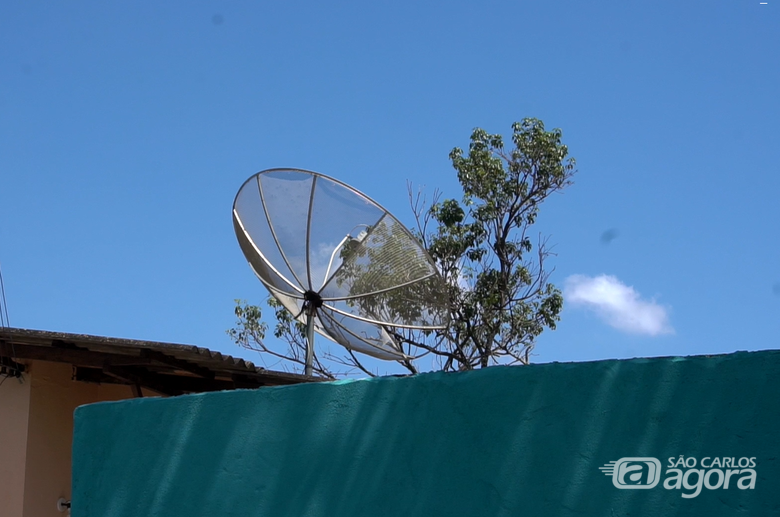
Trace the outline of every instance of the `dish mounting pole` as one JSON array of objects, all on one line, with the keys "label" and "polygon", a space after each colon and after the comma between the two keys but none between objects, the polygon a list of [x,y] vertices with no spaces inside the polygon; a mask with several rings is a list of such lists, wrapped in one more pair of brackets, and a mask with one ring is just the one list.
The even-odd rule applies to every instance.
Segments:
[{"label": "dish mounting pole", "polygon": [[307,310],[307,333],[305,363],[305,370],[304,372],[306,376],[311,376],[313,367],[314,345],[314,338],[315,334],[314,329],[314,319],[316,312],[316,308],[312,303]]}]

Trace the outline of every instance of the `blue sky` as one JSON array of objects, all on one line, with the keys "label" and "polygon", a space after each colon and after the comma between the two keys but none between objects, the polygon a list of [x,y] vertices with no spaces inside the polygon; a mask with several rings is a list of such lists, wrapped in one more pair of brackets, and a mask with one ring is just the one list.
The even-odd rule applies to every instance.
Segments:
[{"label": "blue sky", "polygon": [[233,233],[230,212],[234,194],[249,175],[271,167],[298,167],[322,172],[355,186],[411,224],[406,181],[458,197],[458,183],[446,155],[453,146],[465,147],[474,126],[509,135],[511,123],[524,117],[540,117],[549,128],[559,127],[579,169],[574,186],[544,205],[537,229],[556,243],[553,280],[570,294],[559,328],[539,338],[536,362],[643,356],[703,354],[777,348],[780,334],[780,125],[780,0],[582,2],[554,2],[221,2],[4,2],[0,10],[0,257],[11,326],[195,344],[251,358],[232,344],[223,332],[233,324],[233,298],[260,302],[267,294],[245,263]]}]

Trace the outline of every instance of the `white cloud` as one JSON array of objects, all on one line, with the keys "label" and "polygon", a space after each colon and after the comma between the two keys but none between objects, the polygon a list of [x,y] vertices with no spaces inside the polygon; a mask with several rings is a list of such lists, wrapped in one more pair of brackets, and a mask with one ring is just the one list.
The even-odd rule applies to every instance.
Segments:
[{"label": "white cloud", "polygon": [[633,333],[645,334],[653,336],[675,332],[668,320],[667,308],[658,304],[653,300],[642,300],[639,293],[635,291],[633,287],[627,286],[614,276],[604,275],[593,277],[582,275],[572,275],[565,280],[564,294],[566,302],[591,309],[610,325],[617,329]]}]

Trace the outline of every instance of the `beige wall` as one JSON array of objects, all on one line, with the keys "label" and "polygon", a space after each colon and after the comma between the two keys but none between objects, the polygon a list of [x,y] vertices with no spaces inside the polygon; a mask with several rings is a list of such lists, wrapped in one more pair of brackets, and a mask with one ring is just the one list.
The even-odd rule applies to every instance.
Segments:
[{"label": "beige wall", "polygon": [[26,456],[26,469],[22,470],[24,479],[23,513],[0,513],[4,517],[63,517],[56,509],[56,503],[60,496],[70,500],[71,472],[71,451],[73,431],[73,411],[80,405],[102,401],[119,400],[133,397],[131,387],[118,385],[100,385],[72,381],[72,367],[67,364],[35,361],[30,367],[25,382],[29,401],[29,418],[25,418],[27,435],[26,446],[21,446],[21,455]]},{"label": "beige wall", "polygon": [[30,399],[30,387],[29,376],[25,376],[25,382],[20,383],[18,379],[10,378],[0,379],[3,383],[0,387],[0,517],[22,517],[26,454],[26,444],[28,428],[28,414]]}]

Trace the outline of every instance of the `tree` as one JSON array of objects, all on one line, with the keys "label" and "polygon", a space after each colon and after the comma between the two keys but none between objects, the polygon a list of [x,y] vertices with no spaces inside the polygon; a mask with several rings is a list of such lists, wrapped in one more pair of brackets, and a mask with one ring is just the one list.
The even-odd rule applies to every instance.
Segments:
[{"label": "tree", "polygon": [[[429,355],[433,358],[433,367],[447,371],[468,370],[498,364],[527,364],[537,338],[547,328],[554,330],[564,303],[560,290],[548,282],[551,270],[545,266],[551,254],[546,238],[540,235],[534,244],[530,234],[542,202],[552,194],[569,186],[576,171],[574,159],[569,157],[559,129],[546,131],[541,120],[528,118],[512,125],[512,149],[506,150],[502,135],[489,133],[478,128],[472,132],[468,153],[454,147],[449,156],[463,190],[462,200],[442,199],[437,191],[429,205],[421,192],[415,193],[409,184],[409,199],[416,223],[416,236],[433,258],[447,285],[451,322],[447,329],[433,332],[387,329],[409,356]],[[227,332],[238,345],[271,355],[296,367],[303,364],[305,347],[305,328],[272,298],[268,303],[276,317],[274,336],[287,343],[287,350],[273,350],[262,342],[267,330],[260,307],[238,301],[235,310],[237,325]],[[354,368],[373,376],[355,354],[348,351],[343,356],[315,357],[315,373],[332,379]],[[410,372],[417,373],[418,361],[399,361]]]}]

